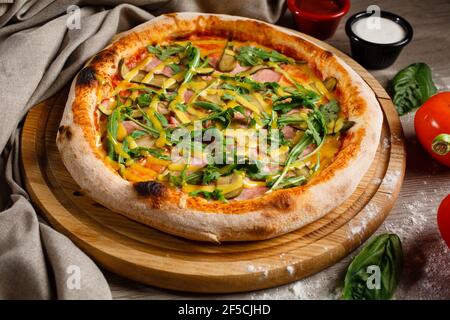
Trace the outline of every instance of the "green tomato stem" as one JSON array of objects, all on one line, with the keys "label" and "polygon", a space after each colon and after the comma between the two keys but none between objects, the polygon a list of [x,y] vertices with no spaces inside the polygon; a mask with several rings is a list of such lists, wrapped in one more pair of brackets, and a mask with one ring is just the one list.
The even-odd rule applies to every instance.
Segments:
[{"label": "green tomato stem", "polygon": [[450,151],[450,134],[443,133],[435,137],[432,143],[432,150],[437,154],[442,156],[448,154]]}]

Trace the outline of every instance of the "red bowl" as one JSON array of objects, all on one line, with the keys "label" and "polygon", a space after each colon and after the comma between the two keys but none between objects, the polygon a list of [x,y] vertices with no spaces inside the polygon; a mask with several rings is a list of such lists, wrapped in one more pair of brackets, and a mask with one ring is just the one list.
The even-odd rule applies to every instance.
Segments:
[{"label": "red bowl", "polygon": [[303,1],[313,1],[311,0],[288,0],[288,9],[292,12],[294,20],[299,31],[317,38],[323,40],[327,39],[333,36],[343,16],[348,13],[350,6],[350,0],[337,0],[340,6],[338,11],[330,13],[318,13],[302,10],[299,8],[297,3]]}]

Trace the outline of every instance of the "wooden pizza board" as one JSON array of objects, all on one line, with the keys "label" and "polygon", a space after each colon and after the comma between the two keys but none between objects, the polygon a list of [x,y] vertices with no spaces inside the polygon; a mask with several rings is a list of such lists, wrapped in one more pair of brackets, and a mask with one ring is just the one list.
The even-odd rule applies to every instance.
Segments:
[{"label": "wooden pizza board", "polygon": [[318,40],[302,35],[338,55],[362,77],[374,91],[384,112],[383,128],[379,147],[375,159],[357,189],[347,201],[321,219],[289,234],[265,241],[214,244],[191,241],[166,234],[128,219],[105,208],[84,195],[65,168],[60,158],[55,142],[56,134],[67,97],[68,89],[63,90],[51,98],[35,106],[27,116],[22,135],[22,168],[26,187],[36,208],[46,217],[53,227],[66,235],[101,266],[115,273],[134,280],[159,287],[185,291],[211,293],[240,292],[273,287],[300,279],[317,272],[337,262],[356,248],[376,230],[392,208],[400,190],[404,175],[406,159],[402,127],[392,102],[383,88],[369,73],[353,60],[337,50]]}]

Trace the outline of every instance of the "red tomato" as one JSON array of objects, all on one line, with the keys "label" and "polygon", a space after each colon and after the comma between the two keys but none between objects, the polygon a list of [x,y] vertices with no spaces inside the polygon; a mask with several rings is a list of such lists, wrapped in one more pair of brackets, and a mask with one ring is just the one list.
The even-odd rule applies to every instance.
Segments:
[{"label": "red tomato", "polygon": [[[420,142],[432,157],[442,164],[450,167],[450,92],[443,92],[433,96],[422,105],[416,114],[414,122],[416,134]],[[444,136],[443,141],[437,144],[433,147],[433,142],[438,135]]]},{"label": "red tomato", "polygon": [[439,229],[443,238],[449,247],[450,247],[450,193],[442,202],[439,207],[438,212],[438,218],[437,216]]}]

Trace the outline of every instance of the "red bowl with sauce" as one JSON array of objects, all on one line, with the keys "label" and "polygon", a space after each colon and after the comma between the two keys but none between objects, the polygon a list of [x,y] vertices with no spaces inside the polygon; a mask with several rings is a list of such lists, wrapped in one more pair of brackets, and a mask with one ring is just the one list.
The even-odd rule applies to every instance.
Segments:
[{"label": "red bowl with sauce", "polygon": [[348,13],[350,6],[350,0],[288,0],[288,9],[292,12],[294,20],[299,31],[307,34],[322,40],[328,39],[333,36],[343,16]]}]

